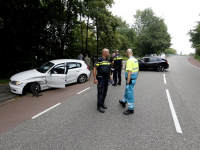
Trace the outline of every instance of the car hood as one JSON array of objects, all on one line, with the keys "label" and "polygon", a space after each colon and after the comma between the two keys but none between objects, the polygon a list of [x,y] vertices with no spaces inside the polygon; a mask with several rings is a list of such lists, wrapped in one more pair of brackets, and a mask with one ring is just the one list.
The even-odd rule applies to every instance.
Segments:
[{"label": "car hood", "polygon": [[26,80],[31,78],[42,77],[46,75],[43,73],[38,72],[36,69],[31,69],[33,70],[30,70],[18,73],[14,75],[10,78],[12,81],[21,81]]}]

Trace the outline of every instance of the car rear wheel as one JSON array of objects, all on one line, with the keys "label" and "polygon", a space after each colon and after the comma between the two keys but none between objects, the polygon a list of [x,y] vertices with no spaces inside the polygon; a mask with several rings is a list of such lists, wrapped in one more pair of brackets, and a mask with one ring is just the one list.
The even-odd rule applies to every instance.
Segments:
[{"label": "car rear wheel", "polygon": [[163,66],[159,66],[157,69],[158,72],[163,72],[164,71],[164,67]]},{"label": "car rear wheel", "polygon": [[30,90],[33,95],[38,95],[36,94],[40,93],[41,89],[40,85],[37,83],[35,82],[30,85]]},{"label": "car rear wheel", "polygon": [[78,82],[82,83],[86,82],[87,78],[88,77],[84,74],[80,75],[78,78]]}]

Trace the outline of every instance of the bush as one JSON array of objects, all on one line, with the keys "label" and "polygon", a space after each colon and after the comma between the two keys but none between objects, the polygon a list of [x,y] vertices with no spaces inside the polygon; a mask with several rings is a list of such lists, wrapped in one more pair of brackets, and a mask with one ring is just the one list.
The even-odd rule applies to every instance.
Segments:
[{"label": "bush", "polygon": [[199,62],[200,60],[200,56],[199,55],[195,55],[194,58],[196,58]]}]

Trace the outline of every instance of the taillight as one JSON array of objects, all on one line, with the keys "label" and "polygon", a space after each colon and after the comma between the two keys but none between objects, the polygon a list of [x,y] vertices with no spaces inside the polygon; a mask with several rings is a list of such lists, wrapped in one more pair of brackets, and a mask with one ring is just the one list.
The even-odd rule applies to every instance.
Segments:
[{"label": "taillight", "polygon": [[88,71],[89,70],[89,66],[87,66]]},{"label": "taillight", "polygon": [[164,62],[168,64],[168,61],[166,61]]}]

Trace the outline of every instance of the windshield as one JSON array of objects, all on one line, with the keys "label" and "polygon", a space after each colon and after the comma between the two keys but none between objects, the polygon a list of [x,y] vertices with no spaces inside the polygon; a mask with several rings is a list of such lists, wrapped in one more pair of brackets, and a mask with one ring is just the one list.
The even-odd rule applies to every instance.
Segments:
[{"label": "windshield", "polygon": [[46,73],[53,65],[54,67],[54,64],[50,62],[47,62],[40,67],[36,69],[38,71],[42,73]]}]

